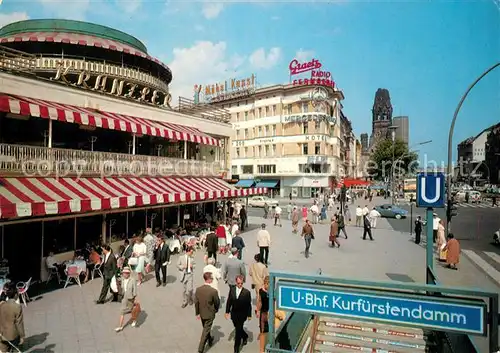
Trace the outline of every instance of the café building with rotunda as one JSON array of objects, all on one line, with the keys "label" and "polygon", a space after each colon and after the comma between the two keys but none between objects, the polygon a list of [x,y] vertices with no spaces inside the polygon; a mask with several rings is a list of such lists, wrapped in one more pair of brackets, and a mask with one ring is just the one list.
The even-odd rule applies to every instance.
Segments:
[{"label": "caf\u00e9 building with rotunda", "polygon": [[29,20],[10,24],[0,29],[0,218],[1,258],[9,259],[10,277],[21,280],[45,277],[44,258],[52,250],[60,260],[69,259],[75,250],[93,242],[113,243],[147,227],[164,227],[190,220],[199,212],[214,212],[214,202],[267,192],[264,188],[237,189],[226,182],[229,159],[228,141],[232,133],[229,113],[222,108],[196,109],[174,103],[169,87],[174,76],[169,67],[149,54],[145,45],[135,38],[118,30],[90,23],[66,20]]}]

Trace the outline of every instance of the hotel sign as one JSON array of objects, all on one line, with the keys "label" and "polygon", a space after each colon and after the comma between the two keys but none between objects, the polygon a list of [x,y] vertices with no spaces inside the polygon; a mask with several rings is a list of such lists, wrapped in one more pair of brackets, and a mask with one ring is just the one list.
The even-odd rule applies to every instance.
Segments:
[{"label": "hotel sign", "polygon": [[203,94],[207,103],[214,103],[226,100],[245,97],[245,96],[249,96],[254,93],[256,81],[256,77],[253,73],[250,77],[241,79],[234,78],[218,83],[202,86],[204,85],[194,85],[194,103],[200,103],[200,94]]},{"label": "hotel sign", "polygon": [[283,119],[284,119],[284,123],[301,123],[311,121],[320,121],[324,120],[331,124],[335,124],[337,119],[326,114],[317,113],[319,114],[302,114],[285,116]]},{"label": "hotel sign", "polygon": [[289,69],[290,77],[298,75],[303,73],[310,72],[310,77],[304,78],[294,79],[292,82],[293,85],[320,85],[324,86],[335,87],[335,84],[332,78],[331,72],[319,70],[322,68],[322,64],[316,59],[312,59],[311,61],[302,63],[297,60],[298,59],[293,59],[289,64]]},{"label": "hotel sign", "polygon": [[122,79],[114,78],[110,75],[96,74],[86,70],[79,70],[75,68],[71,61],[64,62],[60,60],[57,64],[57,70],[56,74],[51,80],[61,82],[71,86],[102,93],[118,97],[130,99],[140,103],[144,103],[166,108],[171,108],[171,102],[172,98],[171,93],[149,87],[144,84],[136,82],[130,82]]}]

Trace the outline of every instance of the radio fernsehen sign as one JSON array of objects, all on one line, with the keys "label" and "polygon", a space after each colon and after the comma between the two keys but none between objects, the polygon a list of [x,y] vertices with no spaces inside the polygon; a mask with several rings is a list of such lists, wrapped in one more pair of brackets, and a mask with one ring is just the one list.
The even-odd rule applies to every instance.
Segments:
[{"label": "radio fernsehen sign", "polygon": [[323,65],[318,59],[313,59],[308,62],[300,62],[296,59],[293,59],[289,64],[289,69],[290,77],[299,75],[310,72],[310,77],[298,78],[293,77],[292,85],[319,85],[326,86],[335,87],[335,84],[332,78],[331,72],[322,70],[321,69]]}]

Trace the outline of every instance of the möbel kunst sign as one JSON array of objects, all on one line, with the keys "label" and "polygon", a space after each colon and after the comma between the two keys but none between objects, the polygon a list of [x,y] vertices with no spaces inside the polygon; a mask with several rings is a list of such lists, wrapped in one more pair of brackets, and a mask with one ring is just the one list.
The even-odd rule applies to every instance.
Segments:
[{"label": "m\u00f6bel kunst sign", "polygon": [[289,67],[290,77],[298,75],[307,72],[311,72],[310,77],[304,78],[294,79],[292,82],[293,85],[318,85],[334,87],[336,85],[332,79],[331,72],[319,70],[322,68],[322,64],[317,59],[313,59],[308,62],[301,63],[296,59],[294,59],[290,62]]}]

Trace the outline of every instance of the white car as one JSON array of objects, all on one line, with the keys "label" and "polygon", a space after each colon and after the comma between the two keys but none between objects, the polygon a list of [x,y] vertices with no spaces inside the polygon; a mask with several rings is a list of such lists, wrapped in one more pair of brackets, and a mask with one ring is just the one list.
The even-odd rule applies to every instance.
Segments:
[{"label": "white car", "polygon": [[266,204],[266,202],[269,207],[276,206],[278,205],[278,201],[270,198],[266,196],[255,196],[251,198],[250,198],[248,202],[249,206],[256,207],[262,207]]}]

